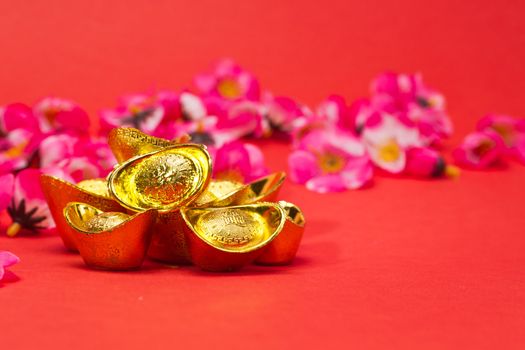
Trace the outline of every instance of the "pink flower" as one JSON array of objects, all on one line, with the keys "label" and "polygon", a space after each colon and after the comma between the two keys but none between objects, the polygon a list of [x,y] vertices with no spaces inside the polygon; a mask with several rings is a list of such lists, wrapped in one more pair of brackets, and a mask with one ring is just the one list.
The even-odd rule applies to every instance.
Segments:
[{"label": "pink flower", "polygon": [[372,84],[372,95],[371,104],[375,110],[389,113],[407,121],[414,125],[419,130],[421,139],[426,145],[431,145],[432,143],[439,142],[442,138],[450,136],[452,132],[452,124],[445,111],[445,101],[443,96],[439,93],[425,86],[420,75],[413,75],[389,73],[384,73],[376,78]]},{"label": "pink flower", "polygon": [[296,150],[291,153],[288,160],[292,181],[301,184],[306,184],[307,189],[321,193],[340,191],[360,188],[372,178],[373,170],[362,143],[350,134],[336,130],[327,130],[317,129],[308,133],[298,142]]},{"label": "pink flower", "polygon": [[352,115],[352,111],[346,103],[345,99],[341,96],[337,95],[332,95],[320,103],[317,109],[317,114],[325,119],[332,124],[337,126],[342,129],[351,132],[356,132],[355,124],[355,120]]},{"label": "pink flower", "polygon": [[120,101],[118,106],[114,109],[105,109],[100,112],[100,121],[101,131],[105,133],[109,132],[112,128],[119,127],[134,127],[143,131],[148,134],[156,135],[157,128],[161,125],[165,116],[165,111],[163,106],[156,97],[143,94],[129,95],[123,96]]},{"label": "pink flower", "polygon": [[249,143],[243,143],[236,141],[224,145],[215,151],[214,160],[214,167],[213,169],[215,178],[235,180],[236,181],[245,183],[264,176],[269,173],[264,163],[264,155],[258,147]]},{"label": "pink flower", "polygon": [[504,115],[487,115],[480,120],[477,125],[477,130],[481,131],[485,131],[489,130],[498,134],[504,142],[506,153],[512,156],[514,156],[525,164],[525,119],[520,119]]},{"label": "pink flower", "polygon": [[202,93],[220,97],[221,99],[233,101],[234,100],[246,99],[254,101],[260,99],[260,92],[259,83],[253,75],[241,67],[233,61],[228,59],[223,59],[216,64],[211,72],[197,75],[195,78],[195,84]]},{"label": "pink flower", "polygon": [[36,160],[37,149],[40,139],[40,135],[36,135],[25,129],[20,128],[11,131],[2,139],[0,139],[0,174],[4,174],[10,172],[20,170],[29,166],[32,160]]},{"label": "pink flower", "polygon": [[65,99],[52,97],[48,97],[43,99],[34,106],[33,110],[35,115],[39,119],[40,127],[44,132],[59,131],[73,131],[77,133],[83,133],[87,132],[90,126],[90,119],[87,113],[75,103],[73,101]]},{"label": "pink flower", "polygon": [[[12,237],[16,235],[21,231],[25,233],[36,233],[41,230],[54,227],[54,223],[51,216],[43,194],[40,187],[39,178],[44,171],[37,169],[26,169],[19,172],[16,176],[12,174],[7,174],[0,177],[0,210],[6,209],[11,220],[11,223],[6,232],[8,236]],[[59,169],[48,169],[44,172],[63,178],[70,179]]]},{"label": "pink flower", "polygon": [[307,107],[298,103],[294,100],[290,98],[282,96],[274,96],[269,93],[266,93],[263,99],[263,103],[265,108],[264,114],[267,120],[268,125],[271,130],[287,135],[292,133],[292,131],[298,127],[302,122],[299,120],[312,113]]},{"label": "pink flower", "polygon": [[440,153],[433,149],[421,147],[407,149],[407,159],[405,173],[412,176],[425,178],[432,177],[440,177],[444,176],[451,177],[455,177],[459,176],[459,169],[453,166],[447,164],[445,160]]},{"label": "pink flower", "polygon": [[362,137],[372,161],[375,165],[384,170],[391,173],[400,173],[405,169],[406,163],[406,151],[408,148],[421,146],[420,134],[416,128],[407,126],[392,115],[376,113],[368,119],[362,133]]},{"label": "pink flower", "polygon": [[116,162],[106,142],[93,139],[86,137],[81,137],[65,134],[58,134],[49,136],[41,142],[40,162],[41,168],[51,168],[56,167],[60,168],[77,182],[85,179],[103,177],[107,175]]},{"label": "pink flower", "polygon": [[0,251],[0,281],[2,280],[5,274],[5,269],[19,262],[20,262],[20,260],[17,256],[10,252],[6,251]]},{"label": "pink flower", "polygon": [[34,114],[31,108],[25,104],[19,103],[15,103],[6,106],[0,110],[0,130],[5,134],[6,134],[17,129],[22,129],[26,130],[32,134],[37,134],[41,133],[39,125],[39,120]]},{"label": "pink flower", "polygon": [[501,159],[505,149],[505,145],[502,138],[496,133],[489,130],[482,132],[475,132],[467,135],[460,146],[453,151],[453,156],[457,164],[466,167],[476,169],[483,169],[495,164]]}]

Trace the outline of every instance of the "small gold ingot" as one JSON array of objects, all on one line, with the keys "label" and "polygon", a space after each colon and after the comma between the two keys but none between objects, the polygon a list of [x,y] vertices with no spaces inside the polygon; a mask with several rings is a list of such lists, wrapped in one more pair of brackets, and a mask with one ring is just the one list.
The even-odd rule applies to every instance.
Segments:
[{"label": "small gold ingot", "polygon": [[211,160],[205,146],[193,144],[179,144],[156,151],[134,157],[123,163],[113,170],[108,179],[110,193],[125,207],[134,211],[141,211],[149,209],[156,209],[160,211],[171,211],[191,203],[203,192],[209,182],[211,171]]},{"label": "small gold ingot", "polygon": [[294,204],[284,201],[279,201],[279,205],[284,209],[287,214],[286,222],[283,229],[273,241],[267,245],[262,254],[254,261],[258,264],[267,265],[283,265],[291,263],[295,257],[303,235],[306,221],[302,211]]},{"label": "small gold ingot", "polygon": [[263,202],[261,203],[219,208],[182,208],[181,212],[185,225],[184,231],[190,254],[193,263],[203,269],[211,271],[230,271],[237,270],[255,260],[262,253],[261,249],[271,242],[282,229],[286,221],[286,214],[280,206],[274,203]]},{"label": "small gold ingot", "polygon": [[239,187],[217,199],[207,204],[207,205],[215,207],[222,207],[234,205],[248,204],[265,201],[276,201],[280,189],[286,178],[286,174],[283,172],[276,172]]},{"label": "small gold ingot", "polygon": [[56,225],[56,229],[60,236],[66,248],[72,251],[78,251],[75,241],[75,237],[73,229],[68,225],[63,215],[63,210],[69,202],[83,202],[104,211],[122,212],[126,210],[113,199],[90,191],[58,178],[48,175],[42,175],[40,179],[41,187],[49,207],[52,216]]},{"label": "small gold ingot", "polygon": [[151,227],[155,220],[158,213],[154,210],[148,210],[131,216],[120,212],[104,212],[85,203],[73,202],[68,204],[64,210],[63,214],[67,222],[73,229],[75,233],[75,239],[80,253],[86,265],[95,268],[115,270],[125,270],[138,268],[142,265],[152,234]]},{"label": "small gold ingot", "polygon": [[176,144],[176,142],[148,135],[135,128],[119,127],[111,130],[108,136],[108,143],[115,157],[119,163],[121,163],[131,158],[165,148]]}]

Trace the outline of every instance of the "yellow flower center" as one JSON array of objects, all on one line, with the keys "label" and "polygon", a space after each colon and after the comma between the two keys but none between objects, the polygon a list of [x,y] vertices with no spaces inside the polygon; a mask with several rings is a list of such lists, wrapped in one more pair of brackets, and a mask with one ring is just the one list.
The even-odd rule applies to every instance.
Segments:
[{"label": "yellow flower center", "polygon": [[399,159],[401,152],[399,145],[393,140],[390,140],[389,142],[381,146],[378,153],[380,159],[386,162],[393,162]]},{"label": "yellow flower center", "polygon": [[329,153],[325,153],[318,156],[319,165],[321,169],[322,169],[324,173],[336,173],[341,171],[344,167],[346,163],[343,157],[335,154]]},{"label": "yellow flower center", "polygon": [[221,96],[222,96],[229,99],[233,99],[239,97],[241,94],[241,89],[239,85],[236,80],[230,79],[223,79],[218,83],[218,87],[217,88]]},{"label": "yellow flower center", "polygon": [[503,139],[505,143],[507,146],[511,146],[514,141],[515,135],[515,133],[512,127],[508,125],[504,124],[493,124],[492,129],[498,133]]},{"label": "yellow flower center", "polygon": [[7,150],[3,153],[5,157],[9,159],[13,159],[19,157],[23,152],[28,142],[29,141],[24,141],[26,142],[21,142],[21,143],[15,146],[14,146]]}]

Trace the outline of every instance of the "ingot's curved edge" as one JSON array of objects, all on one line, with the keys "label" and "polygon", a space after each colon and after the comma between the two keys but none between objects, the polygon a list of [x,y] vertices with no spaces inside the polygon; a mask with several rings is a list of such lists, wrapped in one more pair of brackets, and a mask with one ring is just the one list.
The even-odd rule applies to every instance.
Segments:
[{"label": "ingot's curved edge", "polygon": [[[224,207],[204,208],[181,208],[180,211],[185,224],[185,228],[190,230],[198,239],[213,249],[226,253],[237,254],[244,254],[259,250],[267,245],[277,237],[282,230],[286,222],[286,213],[282,207],[275,203],[271,202],[259,202],[244,205],[240,205]],[[245,250],[231,250],[226,248],[215,246],[208,241],[202,238],[199,233],[195,232],[192,225],[187,217],[186,212],[194,210],[223,210],[227,208],[234,209],[246,208],[247,207],[263,206],[263,204],[278,210],[280,213],[280,220],[279,224],[269,237],[258,244]]]},{"label": "ingot's curved edge", "polygon": [[[123,201],[118,194],[114,184],[115,178],[125,167],[134,162],[143,158],[150,157],[162,152],[167,152],[174,149],[189,147],[197,148],[204,153],[206,160],[207,173],[195,187],[200,189],[187,198],[184,202],[179,203],[179,207],[187,205],[191,203],[199,197],[209,184],[213,170],[211,157],[206,146],[201,144],[181,143],[182,144],[177,144],[150,152],[145,154],[141,154],[128,159],[124,162],[116,166],[108,176],[108,186],[109,192],[116,200],[119,204],[126,208],[135,212],[143,211],[148,209],[134,206],[128,204]],[[162,209],[158,208],[151,208],[159,211],[160,212],[169,212],[177,208]]]},{"label": "ingot's curved edge", "polygon": [[[294,204],[286,201],[279,201],[278,203],[287,213],[286,222],[278,237],[266,247],[264,249],[261,255],[254,260],[254,263],[258,265],[287,265],[291,263],[297,254],[304,232],[306,225],[306,218],[300,208]],[[294,217],[290,216],[290,211],[295,211]]]},{"label": "ingot's curved edge", "polygon": [[[86,265],[92,268],[108,270],[131,270],[139,268],[142,264],[146,256],[152,234],[151,228],[157,216],[157,211],[153,209],[142,212],[129,217],[127,220],[107,230],[98,232],[90,232],[83,229],[74,224],[65,208],[65,216],[67,221],[72,225],[72,229],[75,234],[79,251]],[[84,203],[74,202],[69,204],[67,209],[71,208],[75,205],[87,205]],[[97,213],[102,213],[102,212],[96,209]]]},{"label": "ingot's curved edge", "polygon": [[[122,163],[135,156],[148,153],[152,151],[161,149],[168,146],[177,144],[176,142],[152,136],[142,132],[138,129],[130,127],[118,127],[110,130],[108,137],[108,144],[118,163]],[[141,144],[147,151],[141,152],[139,148]],[[129,142],[129,139],[135,139],[136,144]]]},{"label": "ingot's curved edge", "polygon": [[66,248],[71,251],[78,252],[75,241],[74,235],[72,230],[67,223],[63,215],[63,210],[66,206],[68,202],[77,201],[81,201],[104,211],[116,211],[123,212],[125,209],[114,199],[99,195],[85,190],[75,185],[57,177],[43,173],[40,178],[40,182],[41,188],[51,213],[56,225],[56,229]]},{"label": "ingot's curved edge", "polygon": [[[206,203],[206,206],[215,207],[222,207],[234,205],[250,204],[262,201],[270,201],[275,200],[281,187],[286,179],[286,172],[280,171],[265,176],[255,180],[227,194],[222,197],[208,203]],[[271,188],[264,193],[249,199],[249,202],[246,202],[246,197],[252,187],[262,182],[267,181],[272,178],[276,178],[272,184]]]}]

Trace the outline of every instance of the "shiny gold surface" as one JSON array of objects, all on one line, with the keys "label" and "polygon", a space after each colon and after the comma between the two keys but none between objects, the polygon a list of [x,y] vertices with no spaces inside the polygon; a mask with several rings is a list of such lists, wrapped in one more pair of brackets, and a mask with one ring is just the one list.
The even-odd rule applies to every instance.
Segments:
[{"label": "shiny gold surface", "polygon": [[276,201],[280,189],[286,178],[286,174],[283,172],[276,172],[235,189],[231,192],[225,194],[214,201],[208,203],[209,206],[218,207],[253,203],[263,201]]},{"label": "shiny gold surface", "polygon": [[57,231],[62,239],[67,249],[74,251],[78,250],[76,246],[74,231],[67,223],[63,215],[63,210],[69,202],[82,202],[98,208],[103,211],[118,211],[122,212],[126,210],[113,199],[90,192],[75,185],[58,178],[48,175],[42,175],[40,179],[40,184],[56,226]]},{"label": "shiny gold surface", "polygon": [[282,230],[276,238],[265,247],[262,254],[254,261],[258,264],[267,265],[282,265],[291,263],[296,255],[298,249],[303,235],[306,222],[304,215],[300,209],[300,208],[293,204],[285,201],[279,201],[278,203],[285,211],[287,215],[286,222]]},{"label": "shiny gold surface", "polygon": [[212,179],[209,184],[205,191],[195,201],[191,206],[207,206],[211,203],[217,201],[226,197],[231,194],[235,193],[236,191],[244,186],[242,183],[234,181],[226,180],[222,180]]},{"label": "shiny gold surface", "polygon": [[112,198],[109,192],[108,188],[108,184],[106,180],[101,178],[96,178],[98,179],[89,179],[81,181],[76,184],[76,186],[88,192],[92,193],[108,198]]},{"label": "shiny gold surface", "polygon": [[151,239],[151,227],[155,220],[158,213],[154,210],[150,210],[130,216],[119,212],[104,212],[94,207],[84,203],[72,202],[65,207],[63,213],[66,221],[74,231],[76,244],[85,263],[90,267],[115,270],[135,269],[141,266]]},{"label": "shiny gold surface", "polygon": [[201,195],[209,182],[211,171],[211,160],[205,146],[190,144],[180,144],[132,158],[118,166],[110,175],[108,180],[110,193],[124,206],[131,210],[140,211],[150,209],[165,211],[173,210],[189,204]]},{"label": "shiny gold surface", "polygon": [[193,263],[205,270],[216,271],[225,271],[236,270],[256,259],[261,253],[261,249],[271,242],[282,229],[286,221],[286,212],[276,203],[263,202],[259,203],[219,208],[182,208],[181,213],[186,226],[184,231],[190,254]]},{"label": "shiny gold surface", "polygon": [[108,143],[115,157],[119,163],[121,163],[133,157],[149,153],[176,144],[176,142],[169,141],[164,139],[155,137],[145,134],[139,130],[134,128],[120,127],[111,130],[108,136]]}]

